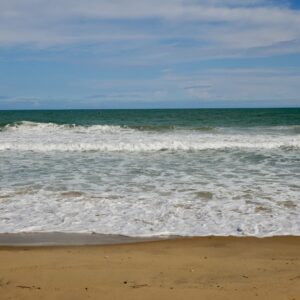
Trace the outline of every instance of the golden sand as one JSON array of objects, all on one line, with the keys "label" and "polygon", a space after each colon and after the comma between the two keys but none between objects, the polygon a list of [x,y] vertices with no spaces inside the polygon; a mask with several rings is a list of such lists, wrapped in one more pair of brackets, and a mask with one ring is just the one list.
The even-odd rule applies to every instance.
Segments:
[{"label": "golden sand", "polygon": [[300,237],[280,237],[259,239],[255,238],[207,237],[203,238],[182,239],[132,244],[101,246],[65,247],[17,247],[0,247],[0,300],[11,299],[15,300],[24,299],[33,300],[38,299],[65,300],[88,299],[193,299],[240,299],[245,300],[249,299],[292,300],[300,299]]}]

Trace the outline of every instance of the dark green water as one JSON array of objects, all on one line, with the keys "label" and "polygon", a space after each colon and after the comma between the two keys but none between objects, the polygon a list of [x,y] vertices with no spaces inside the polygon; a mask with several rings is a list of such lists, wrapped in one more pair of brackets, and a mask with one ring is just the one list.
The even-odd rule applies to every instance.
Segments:
[{"label": "dark green water", "polygon": [[141,128],[166,128],[174,126],[177,127],[232,127],[265,126],[277,126],[300,125],[300,108],[285,108],[283,109],[176,109],[122,110],[56,110],[0,111],[0,126],[4,126],[8,124],[24,121],[47,123],[86,125],[117,125]]}]

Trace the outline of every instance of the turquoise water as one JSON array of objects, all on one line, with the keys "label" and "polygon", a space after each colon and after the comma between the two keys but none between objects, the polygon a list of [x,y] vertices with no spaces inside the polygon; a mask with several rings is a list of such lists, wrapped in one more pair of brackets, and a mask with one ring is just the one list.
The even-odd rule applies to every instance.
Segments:
[{"label": "turquoise water", "polygon": [[263,236],[285,234],[300,235],[300,109],[258,109],[102,110],[30,111],[0,111],[0,232],[40,231],[93,232],[134,236],[173,234],[186,236],[211,235],[246,235]]}]

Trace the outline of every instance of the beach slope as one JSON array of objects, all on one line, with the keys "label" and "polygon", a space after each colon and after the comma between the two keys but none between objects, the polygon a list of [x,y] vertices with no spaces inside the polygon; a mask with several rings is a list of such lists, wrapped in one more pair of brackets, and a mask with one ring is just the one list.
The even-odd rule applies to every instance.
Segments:
[{"label": "beach slope", "polygon": [[45,299],[67,300],[86,299],[215,299],[244,299],[281,299],[295,300],[300,298],[300,237],[276,237],[259,239],[255,238],[210,237],[181,239],[118,245],[50,247],[0,247],[0,299]]}]

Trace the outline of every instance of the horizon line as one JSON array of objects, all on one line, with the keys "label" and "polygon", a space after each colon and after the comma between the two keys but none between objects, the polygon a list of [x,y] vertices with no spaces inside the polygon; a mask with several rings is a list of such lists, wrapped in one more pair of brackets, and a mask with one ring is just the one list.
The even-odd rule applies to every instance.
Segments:
[{"label": "horizon line", "polygon": [[164,107],[158,108],[160,107],[146,108],[39,108],[33,109],[35,108],[31,108],[25,109],[27,108],[7,109],[0,109],[0,112],[7,111],[57,111],[78,110],[198,110],[231,109],[300,109],[300,106],[275,106],[273,107]]}]

